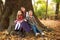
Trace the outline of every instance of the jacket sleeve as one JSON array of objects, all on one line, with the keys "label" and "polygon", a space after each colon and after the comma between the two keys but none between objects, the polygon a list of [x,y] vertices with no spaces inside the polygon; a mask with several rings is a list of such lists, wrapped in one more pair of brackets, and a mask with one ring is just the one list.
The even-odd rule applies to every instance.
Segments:
[{"label": "jacket sleeve", "polygon": [[38,24],[35,18],[33,17],[34,22],[37,27],[38,25]]}]

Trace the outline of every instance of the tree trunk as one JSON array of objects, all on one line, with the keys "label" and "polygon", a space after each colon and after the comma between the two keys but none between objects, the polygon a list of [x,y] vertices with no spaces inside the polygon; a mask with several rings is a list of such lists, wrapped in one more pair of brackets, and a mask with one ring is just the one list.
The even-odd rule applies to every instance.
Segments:
[{"label": "tree trunk", "polygon": [[55,21],[56,20],[58,19],[59,7],[59,2],[57,2],[56,5],[55,17]]},{"label": "tree trunk", "polygon": [[[32,6],[32,0],[6,0],[5,7],[3,11],[3,15],[1,20],[1,24],[2,26],[1,27],[3,27],[3,28],[8,28],[9,27],[9,23],[10,25],[13,24],[12,21],[14,21],[15,18],[16,17],[16,14],[18,10],[20,10],[21,6],[24,6],[28,12],[28,10],[33,10],[33,13],[34,13],[33,6]],[[41,28],[45,28],[45,25],[44,25],[38,20],[37,16],[35,14],[33,14],[37,22]],[[10,18],[11,15],[14,17]],[[12,20],[12,21],[9,21],[9,20]],[[10,19],[9,19],[10,18]]]},{"label": "tree trunk", "polygon": [[45,19],[46,21],[48,10],[48,0],[46,2],[46,10]]},{"label": "tree trunk", "polygon": [[9,25],[9,16],[11,15],[12,11],[12,4],[8,1],[6,0],[6,3],[4,7],[3,11],[1,15],[2,15],[2,18],[0,22],[0,26],[3,28],[0,28],[1,29],[6,29]]},{"label": "tree trunk", "polygon": [[0,0],[0,20],[1,22],[1,17],[3,6],[3,2]]}]

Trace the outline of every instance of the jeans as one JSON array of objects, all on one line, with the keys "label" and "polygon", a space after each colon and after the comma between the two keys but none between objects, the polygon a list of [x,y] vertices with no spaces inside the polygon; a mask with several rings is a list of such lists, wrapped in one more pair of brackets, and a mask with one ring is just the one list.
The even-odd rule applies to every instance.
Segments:
[{"label": "jeans", "polygon": [[32,25],[32,29],[35,35],[37,33],[42,33],[42,30],[38,30],[36,26],[37,25]]}]

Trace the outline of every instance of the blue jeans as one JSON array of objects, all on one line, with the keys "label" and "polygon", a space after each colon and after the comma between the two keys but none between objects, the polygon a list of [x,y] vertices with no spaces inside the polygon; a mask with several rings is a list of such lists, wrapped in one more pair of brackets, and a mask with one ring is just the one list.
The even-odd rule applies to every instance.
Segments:
[{"label": "blue jeans", "polygon": [[32,25],[32,29],[35,35],[37,33],[42,33],[42,30],[38,30],[36,26],[37,25]]}]

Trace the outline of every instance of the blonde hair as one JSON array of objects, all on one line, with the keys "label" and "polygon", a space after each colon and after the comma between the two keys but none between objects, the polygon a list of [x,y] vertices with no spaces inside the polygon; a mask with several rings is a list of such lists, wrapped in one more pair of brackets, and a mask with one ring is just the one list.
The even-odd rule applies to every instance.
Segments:
[{"label": "blonde hair", "polygon": [[29,12],[29,16],[31,13],[33,16],[33,13],[31,9]]},{"label": "blonde hair", "polygon": [[20,11],[17,12],[17,17],[16,17],[17,19],[19,14],[20,15],[23,13]]},{"label": "blonde hair", "polygon": [[18,10],[17,15],[21,15],[22,13],[23,12],[19,11]]}]

